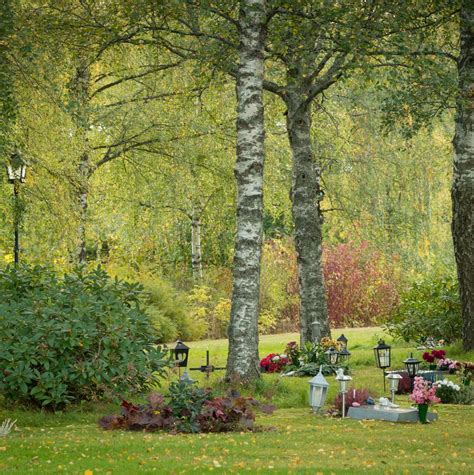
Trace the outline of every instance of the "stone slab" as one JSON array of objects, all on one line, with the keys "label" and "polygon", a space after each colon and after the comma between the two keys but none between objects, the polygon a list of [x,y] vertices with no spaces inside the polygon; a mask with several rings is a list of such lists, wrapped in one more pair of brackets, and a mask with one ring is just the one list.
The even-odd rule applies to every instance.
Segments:
[{"label": "stone slab", "polygon": [[[418,422],[418,410],[414,408],[390,408],[380,407],[378,404],[373,406],[350,407],[347,414],[347,417],[362,420],[366,419],[379,420],[384,420],[394,422]],[[437,414],[428,412],[427,417],[427,421],[432,421],[437,419]]]}]

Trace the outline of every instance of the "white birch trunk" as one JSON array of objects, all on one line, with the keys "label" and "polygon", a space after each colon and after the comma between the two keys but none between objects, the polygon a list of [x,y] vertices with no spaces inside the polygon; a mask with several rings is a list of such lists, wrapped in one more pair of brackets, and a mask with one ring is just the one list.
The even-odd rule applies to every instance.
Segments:
[{"label": "white birch trunk", "polygon": [[86,259],[86,234],[90,169],[89,146],[88,141],[89,119],[89,90],[90,74],[88,68],[81,65],[77,69],[72,88],[72,94],[74,102],[73,116],[77,129],[77,135],[82,145],[82,152],[79,160],[78,169],[78,182],[77,189],[78,211],[78,241],[77,245],[76,258],[79,264],[85,263]]},{"label": "white birch trunk", "polygon": [[452,193],[453,214],[452,229],[454,247],[459,283],[463,322],[463,346],[466,351],[474,349],[474,3],[470,0],[463,0],[460,15],[460,38],[461,48],[458,60],[459,84],[459,92],[455,125],[454,150],[455,148]]},{"label": "white birch trunk", "polygon": [[202,279],[203,275],[202,268],[201,241],[201,222],[200,217],[195,211],[194,207],[193,207],[191,219],[192,232],[191,241],[191,253],[193,278],[198,279]]},{"label": "white birch trunk", "polygon": [[228,334],[229,340],[229,350],[227,364],[227,377],[231,380],[237,380],[246,383],[259,377],[258,334],[261,252],[263,229],[263,189],[264,143],[263,80],[264,68],[265,0],[240,0],[240,57],[237,81],[237,157],[235,171],[237,186],[237,231],[235,245],[231,318]]},{"label": "white birch trunk", "polygon": [[300,292],[300,336],[302,345],[306,342],[316,342],[321,337],[330,336],[327,308],[327,304],[322,265],[322,221],[319,208],[320,194],[320,170],[313,156],[310,132],[311,128],[311,116],[310,105],[306,104],[304,91],[295,85],[287,93],[285,97],[288,109],[287,122],[288,135],[293,157],[293,179],[291,196],[292,200],[292,211],[295,230],[295,244],[297,255],[297,263]]}]

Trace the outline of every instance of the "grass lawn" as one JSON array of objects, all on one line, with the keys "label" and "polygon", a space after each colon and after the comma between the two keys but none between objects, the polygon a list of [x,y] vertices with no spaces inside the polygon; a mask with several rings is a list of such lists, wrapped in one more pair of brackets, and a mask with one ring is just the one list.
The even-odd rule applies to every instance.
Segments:
[{"label": "grass lawn", "polygon": [[[275,375],[264,375],[255,391],[262,397],[271,397],[279,409],[272,416],[259,416],[259,424],[274,429],[256,433],[244,433],[172,436],[160,433],[105,432],[97,427],[97,418],[116,409],[112,406],[88,405],[55,415],[51,414],[0,407],[0,421],[7,417],[18,419],[18,429],[5,438],[0,438],[0,473],[11,474],[35,473],[108,474],[215,472],[236,473],[240,472],[283,473],[400,473],[434,473],[474,473],[474,408],[470,406],[437,405],[439,420],[428,425],[335,419],[311,414],[307,406],[308,378],[280,378]],[[354,386],[368,387],[375,396],[383,394],[382,374],[374,366],[371,348],[382,333],[380,329],[344,329],[352,355]],[[204,364],[205,350],[209,348],[213,365],[225,365],[226,340],[191,342],[190,366]],[[262,336],[261,355],[282,350],[287,342],[298,338],[293,334]],[[394,368],[400,367],[411,347],[397,344],[394,348]],[[458,348],[449,348],[448,356],[473,360],[473,354],[462,354]],[[332,403],[336,390],[334,378],[327,378],[331,386],[328,401]],[[408,406],[407,396],[397,398],[399,404]],[[214,384],[223,373],[213,374],[210,383]],[[204,378],[197,372],[192,372],[193,378]]]}]

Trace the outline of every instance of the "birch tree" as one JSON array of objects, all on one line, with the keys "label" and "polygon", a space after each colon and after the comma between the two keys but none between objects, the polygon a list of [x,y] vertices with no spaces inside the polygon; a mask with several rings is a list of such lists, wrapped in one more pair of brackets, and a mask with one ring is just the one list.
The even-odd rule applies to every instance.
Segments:
[{"label": "birch tree", "polygon": [[227,364],[227,377],[234,380],[250,381],[259,377],[258,361],[258,326],[260,283],[261,251],[263,228],[263,201],[264,133],[263,85],[264,66],[265,0],[242,0],[240,4],[239,26],[240,32],[239,61],[236,90],[237,96],[237,156],[235,170],[237,189],[237,229],[235,243],[231,316],[229,328],[229,350]]},{"label": "birch tree", "polygon": [[455,122],[453,183],[452,188],[452,231],[460,291],[463,321],[463,346],[466,351],[474,349],[474,3],[469,0],[463,0],[460,13],[460,52],[458,60],[459,89]]}]

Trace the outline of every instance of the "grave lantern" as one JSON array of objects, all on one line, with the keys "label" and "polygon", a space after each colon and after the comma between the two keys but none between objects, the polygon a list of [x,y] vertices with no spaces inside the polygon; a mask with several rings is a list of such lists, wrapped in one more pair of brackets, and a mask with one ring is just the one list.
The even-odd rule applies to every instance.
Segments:
[{"label": "grave lantern", "polygon": [[386,344],[382,339],[378,341],[378,345],[373,348],[377,367],[383,370],[384,392],[386,388],[385,381],[385,369],[390,367],[391,361],[391,346]]},{"label": "grave lantern", "polygon": [[413,385],[414,379],[417,373],[419,368],[420,362],[418,359],[413,357],[413,353],[412,352],[409,358],[408,358],[403,361],[405,365],[406,369],[411,380],[411,386],[413,389]]},{"label": "grave lantern", "polygon": [[349,358],[351,354],[347,349],[348,348],[343,348],[339,353],[339,361],[342,363],[346,362]]},{"label": "grave lantern", "polygon": [[189,354],[189,347],[182,342],[181,340],[177,340],[176,345],[174,349],[175,361],[176,366],[180,367],[187,367],[188,358]]},{"label": "grave lantern", "polygon": [[390,373],[386,376],[386,380],[387,378],[389,382],[389,389],[391,393],[391,401],[393,405],[394,403],[395,392],[398,390],[400,380],[403,379],[401,375],[397,373]]},{"label": "grave lantern", "polygon": [[339,356],[339,352],[334,348],[332,347],[325,351],[325,355],[328,363],[332,365],[336,365],[338,361]]},{"label": "grave lantern", "polygon": [[337,342],[339,342],[341,346],[341,349],[347,349],[348,339],[343,335],[345,334],[341,334],[341,336],[337,338]]},{"label": "grave lantern", "polygon": [[336,379],[339,383],[339,391],[342,395],[342,418],[346,417],[345,416],[345,394],[346,394],[348,390],[348,385],[349,383],[352,379],[352,377],[348,375],[344,375],[342,369],[340,369],[337,374]]},{"label": "grave lantern", "polygon": [[309,401],[310,405],[314,412],[318,412],[324,405],[326,398],[329,384],[324,377],[322,373],[322,367],[321,365],[318,374],[309,381],[310,386]]}]

